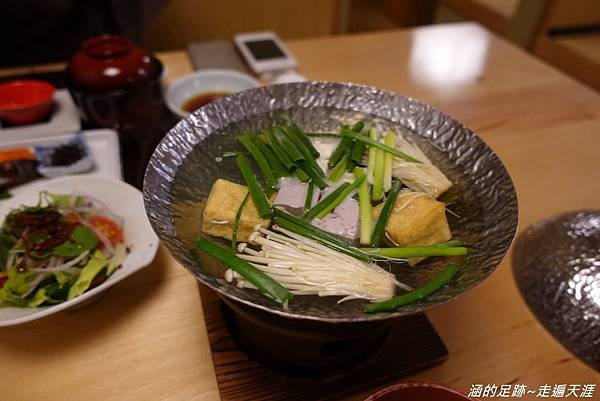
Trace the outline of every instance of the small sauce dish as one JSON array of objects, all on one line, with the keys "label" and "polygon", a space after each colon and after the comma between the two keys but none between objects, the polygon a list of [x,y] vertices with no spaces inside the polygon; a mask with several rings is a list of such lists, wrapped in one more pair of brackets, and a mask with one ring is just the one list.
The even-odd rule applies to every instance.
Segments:
[{"label": "small sauce dish", "polygon": [[234,70],[226,69],[205,69],[186,75],[172,83],[167,90],[166,101],[167,105],[171,111],[182,118],[188,116],[190,112],[216,99],[231,94],[260,86],[259,82],[249,75]]},{"label": "small sauce dish", "polygon": [[38,172],[42,175],[48,178],[52,178],[88,172],[94,167],[94,159],[82,134],[78,133],[70,140],[64,143],[53,145],[38,145],[34,147],[37,161],[38,161]]}]

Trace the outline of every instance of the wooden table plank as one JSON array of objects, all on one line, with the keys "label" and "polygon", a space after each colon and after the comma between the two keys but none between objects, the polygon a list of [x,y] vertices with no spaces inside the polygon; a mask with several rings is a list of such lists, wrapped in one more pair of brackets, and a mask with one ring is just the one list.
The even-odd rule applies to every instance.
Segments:
[{"label": "wooden table plank", "polygon": [[[498,153],[511,173],[519,195],[521,230],[533,221],[566,210],[598,206],[600,171],[597,167],[600,153],[600,97],[593,91],[507,43],[468,23],[451,28],[441,27],[331,38],[290,41],[289,46],[298,59],[303,73],[312,79],[356,82],[381,87],[423,100],[449,113],[473,129]],[[60,314],[21,326],[0,330],[0,351],[2,400],[215,400],[219,400],[195,280],[162,249],[153,265],[114,287],[104,298],[82,310]],[[516,291],[508,258],[486,282],[457,300],[437,308],[428,313],[450,351],[450,359],[442,365],[409,378],[436,381],[467,389],[473,383],[491,384],[520,383],[536,387],[541,384],[595,383],[599,375],[571,356],[535,321]],[[160,55],[167,67],[167,82],[192,69],[183,51]],[[360,400],[365,394],[356,394],[351,400]]]}]

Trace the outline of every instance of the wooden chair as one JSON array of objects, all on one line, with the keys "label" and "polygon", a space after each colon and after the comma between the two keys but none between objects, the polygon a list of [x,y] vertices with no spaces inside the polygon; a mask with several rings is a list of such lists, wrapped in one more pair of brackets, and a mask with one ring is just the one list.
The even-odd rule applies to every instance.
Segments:
[{"label": "wooden chair", "polygon": [[559,68],[597,89],[600,90],[600,0],[551,0],[531,46],[533,52]]},{"label": "wooden chair", "polygon": [[145,46],[153,51],[184,48],[189,42],[213,39],[230,39],[235,33],[248,31],[267,30],[274,30],[283,38],[295,38],[332,35],[340,30],[342,22],[341,0],[312,0],[292,1],[270,0],[215,0],[209,1],[187,0],[171,0],[151,24],[143,36]]}]

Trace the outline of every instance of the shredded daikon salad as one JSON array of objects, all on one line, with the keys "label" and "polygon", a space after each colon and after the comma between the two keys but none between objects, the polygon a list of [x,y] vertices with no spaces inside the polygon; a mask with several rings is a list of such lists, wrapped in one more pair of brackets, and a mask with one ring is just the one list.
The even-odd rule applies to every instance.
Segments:
[{"label": "shredded daikon salad", "polygon": [[121,266],[128,252],[123,233],[123,219],[112,212],[99,200],[84,194],[55,194],[41,191],[37,205],[20,207],[11,211],[6,217],[0,228],[0,305],[31,307],[58,304],[76,297],[103,282]]}]

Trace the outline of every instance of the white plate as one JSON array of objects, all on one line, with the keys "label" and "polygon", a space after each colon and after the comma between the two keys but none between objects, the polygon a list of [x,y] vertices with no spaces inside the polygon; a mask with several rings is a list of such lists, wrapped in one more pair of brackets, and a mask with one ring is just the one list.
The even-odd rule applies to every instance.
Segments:
[{"label": "white plate", "polygon": [[[94,159],[95,167],[85,175],[95,175],[122,180],[122,174],[120,156],[120,148],[116,131],[109,129],[97,129],[82,131],[91,153]],[[5,141],[0,132],[0,150],[7,150],[21,148],[32,148],[36,145],[52,145],[66,142],[72,138],[76,134],[72,133],[50,136],[42,138],[11,141]],[[28,191],[31,187],[35,186],[44,179],[40,179],[35,181],[12,188],[10,191],[15,196]]]},{"label": "white plate", "polygon": [[54,108],[49,121],[21,126],[7,127],[0,126],[0,141],[12,141],[26,139],[42,138],[51,135],[67,132],[78,132],[81,128],[81,124],[79,112],[70,94],[67,89],[56,89],[53,100]]},{"label": "white plate", "polygon": [[0,327],[16,325],[41,318],[81,303],[108,288],[151,263],[156,253],[159,242],[146,217],[142,194],[139,190],[121,181],[95,176],[69,176],[40,182],[37,186],[30,186],[26,192],[0,203],[0,223],[11,210],[21,205],[36,205],[38,198],[38,193],[43,190],[58,193],[66,193],[81,192],[101,200],[110,210],[124,219],[124,230],[125,242],[131,249],[122,266],[102,284],[73,299],[57,305],[34,308],[0,307]]}]

